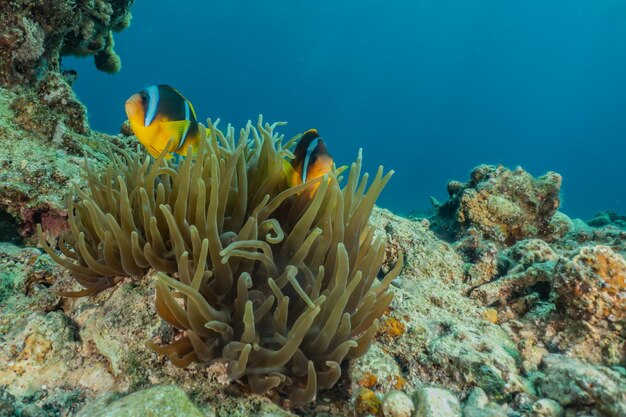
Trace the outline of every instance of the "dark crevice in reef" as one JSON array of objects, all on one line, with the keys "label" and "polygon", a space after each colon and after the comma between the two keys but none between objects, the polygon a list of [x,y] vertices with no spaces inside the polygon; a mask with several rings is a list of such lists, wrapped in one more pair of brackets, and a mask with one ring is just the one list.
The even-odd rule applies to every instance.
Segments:
[{"label": "dark crevice in reef", "polygon": [[9,214],[5,211],[0,209],[0,242],[5,242],[10,243],[16,245],[23,245],[23,239],[19,232],[19,225],[15,218]]}]

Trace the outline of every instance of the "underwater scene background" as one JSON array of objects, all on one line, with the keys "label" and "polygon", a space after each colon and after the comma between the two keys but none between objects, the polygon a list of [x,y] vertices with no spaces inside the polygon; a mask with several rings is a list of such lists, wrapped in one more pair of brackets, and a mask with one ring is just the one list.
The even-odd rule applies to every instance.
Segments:
[{"label": "underwater scene background", "polygon": [[452,179],[464,180],[471,169],[482,163],[521,166],[535,176],[553,170],[563,175],[562,210],[574,217],[590,218],[598,210],[626,211],[626,200],[620,192],[626,182],[624,162],[626,142],[626,3],[616,0],[569,0],[518,2],[494,0],[479,1],[320,1],[312,2],[277,0],[269,2],[242,1],[234,2],[137,2],[133,7],[134,20],[128,29],[116,35],[116,49],[123,61],[122,71],[114,76],[97,71],[89,59],[64,58],[63,67],[77,69],[80,75],[73,88],[87,107],[92,128],[116,134],[125,118],[123,102],[129,95],[150,84],[163,83],[175,86],[194,104],[200,120],[219,117],[239,127],[262,111],[268,120],[288,120],[287,137],[316,126],[339,165],[353,160],[359,147],[364,148],[364,166],[370,173],[380,164],[397,171],[378,204],[399,213],[429,209],[429,195],[445,201],[445,183]]},{"label": "underwater scene background", "polygon": [[483,2],[439,1],[251,2],[170,2],[139,0],[0,0],[0,416],[76,417],[157,415],[161,417],[626,417],[626,209],[623,197],[626,6],[621,1]]}]

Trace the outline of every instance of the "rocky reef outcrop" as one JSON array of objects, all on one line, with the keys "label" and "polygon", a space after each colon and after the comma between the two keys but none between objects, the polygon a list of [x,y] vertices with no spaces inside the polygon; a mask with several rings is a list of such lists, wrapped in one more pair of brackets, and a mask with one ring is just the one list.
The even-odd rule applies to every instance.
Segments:
[{"label": "rocky reef outcrop", "polygon": [[114,50],[113,32],[118,32],[129,26],[131,18],[130,8],[135,0],[97,0],[79,1],[11,0],[0,3],[0,81],[0,85],[6,87],[34,83],[50,72],[60,73],[61,59],[64,55],[93,56],[96,68],[108,72],[118,72],[121,65],[120,59]]},{"label": "rocky reef outcrop", "polygon": [[[624,249],[626,235],[619,227],[620,215],[600,213],[589,223],[570,219],[558,210],[558,192],[561,181],[559,174],[549,173],[535,180],[520,168],[512,171],[502,167],[482,166],[474,170],[468,183],[451,182],[447,188],[452,189],[449,201],[436,206],[436,213],[431,220],[433,230],[445,237],[462,257],[464,262],[464,281],[468,286],[468,295],[488,308],[494,320],[502,324],[518,341],[525,340],[521,352],[529,355],[526,365],[530,371],[539,365],[537,350],[566,352],[570,356],[610,366],[624,364],[626,357],[624,301],[626,297]],[[498,216],[507,211],[508,216]]]},{"label": "rocky reef outcrop", "polygon": [[534,178],[520,167],[514,170],[499,166],[482,165],[472,171],[468,182],[451,181],[448,185],[449,200],[443,204],[433,201],[437,215],[434,219],[433,229],[445,238],[456,239],[471,232],[480,234],[481,237],[508,245],[525,238],[548,236],[554,232],[551,220],[559,206],[559,195],[562,179],[558,173],[550,172],[539,178]]},{"label": "rocky reef outcrop", "polygon": [[72,182],[82,182],[78,168],[85,158],[103,160],[102,152],[110,141],[122,145],[123,139],[94,132],[89,128],[86,109],[77,99],[71,87],[76,75],[74,71],[61,71],[61,58],[66,55],[94,56],[98,68],[112,72],[119,70],[119,58],[113,50],[113,32],[122,30],[129,25],[132,0],[46,1],[16,1],[4,1],[0,5],[0,120],[0,143],[3,151],[0,156],[0,230],[17,229],[16,241],[31,237],[36,223],[43,223],[53,239],[65,226],[65,193]]}]

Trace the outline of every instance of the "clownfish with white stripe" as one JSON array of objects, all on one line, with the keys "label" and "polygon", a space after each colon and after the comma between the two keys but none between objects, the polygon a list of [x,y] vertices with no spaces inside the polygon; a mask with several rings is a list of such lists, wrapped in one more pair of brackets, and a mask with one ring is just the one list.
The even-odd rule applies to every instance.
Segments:
[{"label": "clownfish with white stripe", "polygon": [[153,157],[158,157],[168,146],[166,158],[171,158],[173,153],[185,156],[192,153],[198,146],[200,138],[200,132],[195,111],[191,103],[180,93],[169,85],[152,85],[128,98],[125,104],[126,113],[132,130],[140,142]]},{"label": "clownfish with white stripe", "polygon": [[[323,140],[316,129],[310,129],[304,133],[298,142],[294,151],[294,158],[290,161],[286,160],[282,163],[287,180],[287,184],[291,187],[295,186],[330,173],[333,168],[333,159],[328,150]],[[319,183],[314,185],[311,194],[319,187]]]}]

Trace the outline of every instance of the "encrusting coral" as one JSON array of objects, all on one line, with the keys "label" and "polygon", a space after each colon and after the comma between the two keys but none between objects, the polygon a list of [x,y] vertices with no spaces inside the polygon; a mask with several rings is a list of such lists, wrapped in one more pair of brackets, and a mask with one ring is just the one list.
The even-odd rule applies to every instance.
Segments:
[{"label": "encrusting coral", "polygon": [[[342,169],[291,188],[286,183],[282,166],[298,136],[283,144],[283,136],[273,132],[280,123],[263,125],[261,118],[255,128],[250,122],[237,139],[231,126],[223,133],[209,120],[208,136],[202,143],[195,158],[186,158],[178,167],[162,156],[155,161],[139,153],[118,152],[111,155],[112,163],[103,174],[86,165],[87,191],[74,187],[79,198],[68,206],[70,230],[60,238],[59,247],[65,257],[61,257],[41,239],[45,251],[61,265],[66,266],[85,289],[65,296],[90,296],[117,283],[123,276],[142,276],[151,268],[157,270],[156,308],[160,316],[182,332],[166,347],[148,343],[153,350],[168,356],[177,367],[224,357],[229,363],[229,375],[234,379],[246,377],[252,391],[260,394],[277,387],[285,388],[294,404],[312,401],[318,390],[332,387],[341,376],[341,361],[365,354],[377,330],[378,320],[393,299],[387,287],[402,269],[402,257],[380,283],[377,279],[385,252],[384,238],[368,222],[376,199],[391,175],[380,168],[368,188],[368,174],[361,176],[361,157],[351,166],[345,187],[340,187]],[[313,196],[303,190],[319,186]]]}]

